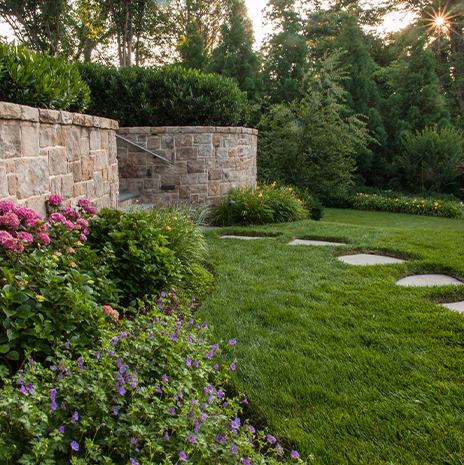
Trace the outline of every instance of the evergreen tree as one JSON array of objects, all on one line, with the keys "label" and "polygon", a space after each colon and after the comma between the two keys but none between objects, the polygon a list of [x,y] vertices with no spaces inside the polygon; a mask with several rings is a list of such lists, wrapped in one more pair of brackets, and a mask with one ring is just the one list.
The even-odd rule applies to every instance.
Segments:
[{"label": "evergreen tree", "polygon": [[221,29],[221,39],[219,44],[214,50],[211,57],[210,70],[226,76],[235,78],[238,82],[241,89],[251,94],[256,91],[257,85],[259,61],[257,55],[253,49],[253,43],[254,41],[252,23],[248,16],[244,0],[230,0],[227,17]]},{"label": "evergreen tree", "polygon": [[308,51],[306,41],[302,31],[302,20],[295,7],[295,0],[269,0],[267,8],[266,17],[275,32],[268,39],[264,47],[264,64],[263,75],[264,85],[271,103],[290,102],[303,96],[303,80],[308,68],[307,63],[307,55]]},{"label": "evergreen tree", "polygon": [[182,37],[178,48],[181,58],[181,62],[183,66],[200,70],[204,70],[206,68],[208,59],[203,36],[202,35],[197,21],[194,20],[187,25],[186,31],[186,35]]}]

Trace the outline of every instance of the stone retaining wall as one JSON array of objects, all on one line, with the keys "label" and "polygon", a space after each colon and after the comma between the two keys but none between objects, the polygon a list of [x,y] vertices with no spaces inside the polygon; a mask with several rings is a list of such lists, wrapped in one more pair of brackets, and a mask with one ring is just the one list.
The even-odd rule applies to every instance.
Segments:
[{"label": "stone retaining wall", "polygon": [[97,207],[117,207],[119,183],[118,178],[117,152],[115,132],[119,124],[115,121],[98,117],[61,111],[41,109],[4,102],[0,102],[0,198],[13,199],[43,214],[45,210],[45,201],[51,193],[60,193],[67,201],[74,202],[81,197],[87,197],[93,201]]},{"label": "stone retaining wall", "polygon": [[172,165],[118,138],[118,154],[120,185],[120,190],[133,192],[139,194],[141,203],[167,203],[181,201],[208,203],[214,203],[235,187],[256,186],[257,129],[230,127],[139,127],[137,128],[120,128],[117,134],[168,159]]}]

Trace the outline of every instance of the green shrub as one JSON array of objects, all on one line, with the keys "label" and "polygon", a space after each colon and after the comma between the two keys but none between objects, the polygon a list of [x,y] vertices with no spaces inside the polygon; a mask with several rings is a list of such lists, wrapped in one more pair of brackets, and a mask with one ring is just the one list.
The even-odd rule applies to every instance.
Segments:
[{"label": "green shrub", "polygon": [[463,216],[463,204],[457,201],[436,199],[432,198],[416,197],[412,197],[401,195],[395,197],[377,194],[370,194],[358,193],[353,199],[352,208],[363,210],[385,211],[390,212],[432,216],[455,218]]},{"label": "green shrub", "polygon": [[320,201],[316,198],[310,193],[309,189],[304,188],[292,187],[297,195],[303,202],[305,206],[309,213],[309,217],[313,220],[318,221],[322,219],[324,212],[324,208]]},{"label": "green shrub", "polygon": [[401,174],[401,183],[409,192],[431,192],[459,193],[459,180],[462,175],[462,168],[464,164],[464,135],[462,131],[450,128],[440,128],[430,127],[414,133],[407,132],[402,137],[403,151],[398,163]]},{"label": "green shrub", "polygon": [[44,108],[75,111],[84,111],[90,103],[90,91],[87,85],[82,79],[75,65],[59,58],[50,56],[44,53],[32,52],[21,46],[15,46],[0,44],[0,101],[5,101]]},{"label": "green shrub", "polygon": [[[105,270],[94,267],[90,262],[93,258],[84,251],[89,215],[85,211],[68,207],[60,209],[61,198],[55,195],[50,198],[54,204],[54,212],[44,219],[32,210],[6,200],[0,201],[0,372],[5,373],[5,367],[11,371],[23,362],[26,352],[41,360],[52,354],[55,345],[70,339],[76,349],[86,348],[98,337],[103,317],[102,304],[112,303],[100,300],[106,298],[112,298],[112,285],[105,277]],[[95,292],[102,288],[106,290],[100,295]]]},{"label": "green shrub", "polygon": [[136,299],[157,294],[163,289],[167,289],[179,276],[180,260],[169,246],[168,236],[169,231],[152,222],[146,212],[139,210],[133,210],[125,212],[103,209],[91,224],[91,232],[89,238],[89,244],[98,254],[102,263],[109,267],[109,275],[120,291],[123,305],[134,304]]},{"label": "green shrub", "polygon": [[208,74],[195,70],[172,66],[160,68],[150,68],[132,67],[119,69],[95,64],[84,64],[80,66],[81,75],[91,88],[92,104],[89,110],[91,114],[113,118],[119,121],[121,126],[147,126],[212,125],[234,126],[246,124],[248,116],[248,103],[245,94],[240,91],[234,80],[214,74]]},{"label": "green shrub", "polygon": [[214,224],[225,226],[232,225],[266,224],[273,223],[281,223],[301,220],[308,217],[308,212],[302,200],[296,195],[291,187],[278,187],[274,184],[251,188],[234,189],[212,210],[212,220]]},{"label": "green shrub", "polygon": [[[135,321],[124,321],[105,331],[102,343],[95,343],[94,348],[74,358],[68,350],[62,350],[46,365],[27,363],[23,372],[6,381],[0,393],[0,463],[7,465],[25,464],[34,465],[56,464],[91,465],[173,465],[187,461],[192,464],[273,465],[284,462],[283,450],[274,437],[257,431],[249,422],[240,419],[241,405],[248,403],[241,398],[231,398],[224,388],[235,365],[226,364],[219,345],[210,343],[207,324],[201,325],[179,313],[175,306],[166,299],[158,304],[165,309],[163,313],[146,305]],[[296,451],[292,451],[293,463],[301,462]],[[231,340],[228,352],[236,342]]]}]

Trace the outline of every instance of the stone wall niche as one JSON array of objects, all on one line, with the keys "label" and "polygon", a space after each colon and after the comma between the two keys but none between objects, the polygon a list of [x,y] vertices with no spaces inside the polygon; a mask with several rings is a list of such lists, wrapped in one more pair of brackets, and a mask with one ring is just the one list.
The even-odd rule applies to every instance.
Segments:
[{"label": "stone wall niche", "polygon": [[121,139],[118,139],[118,154],[120,185],[120,190],[138,193],[140,202],[162,204],[179,202],[205,203],[214,204],[234,187],[256,187],[257,130],[238,127],[136,127],[136,128],[119,128],[118,135],[169,160],[169,163]]}]

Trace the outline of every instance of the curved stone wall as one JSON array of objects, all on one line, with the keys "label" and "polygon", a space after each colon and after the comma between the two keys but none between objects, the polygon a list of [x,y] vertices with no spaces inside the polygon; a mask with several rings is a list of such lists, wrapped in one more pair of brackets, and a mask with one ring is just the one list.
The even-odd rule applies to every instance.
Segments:
[{"label": "curved stone wall", "polygon": [[[120,190],[139,194],[139,200],[144,203],[168,203],[180,201],[214,203],[235,187],[256,186],[257,130],[237,127],[138,127],[136,128],[119,128],[118,133],[118,154]],[[163,160],[122,139],[126,139],[168,160]]]},{"label": "curved stone wall", "polygon": [[0,199],[11,199],[45,214],[45,201],[51,193],[59,193],[67,201],[72,202],[84,196],[92,200],[97,207],[117,207],[118,199],[118,177],[116,139],[117,122],[109,119],[61,111],[41,109],[4,102],[0,102]]}]

